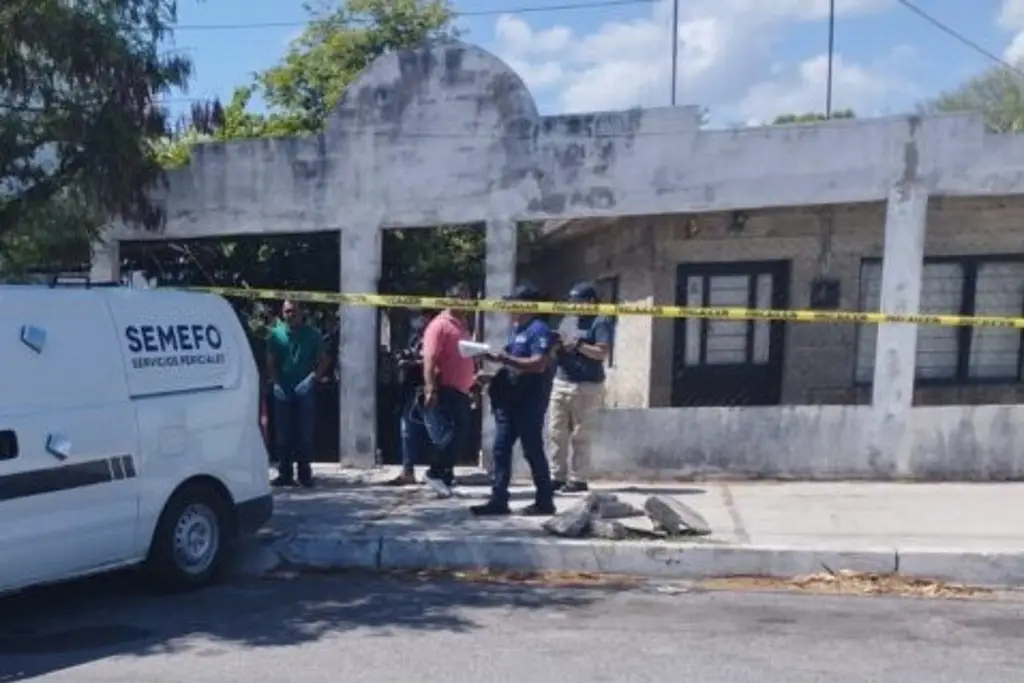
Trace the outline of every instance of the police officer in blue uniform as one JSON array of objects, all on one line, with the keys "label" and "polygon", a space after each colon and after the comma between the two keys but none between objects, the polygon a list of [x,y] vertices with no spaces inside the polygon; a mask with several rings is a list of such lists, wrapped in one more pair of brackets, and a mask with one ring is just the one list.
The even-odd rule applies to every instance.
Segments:
[{"label": "police officer in blue uniform", "polygon": [[[491,497],[487,503],[470,508],[474,514],[480,516],[509,515],[509,489],[511,478],[513,445],[518,440],[531,471],[536,491],[534,503],[521,510],[521,514],[534,516],[555,514],[554,490],[544,447],[544,421],[547,408],[553,348],[553,334],[544,316],[531,313],[513,314],[513,329],[508,343],[503,351],[487,355],[488,360],[501,364],[501,369],[489,382],[489,394],[496,427],[493,449],[494,468]],[[507,301],[540,301],[539,293],[532,285],[519,285]]]}]

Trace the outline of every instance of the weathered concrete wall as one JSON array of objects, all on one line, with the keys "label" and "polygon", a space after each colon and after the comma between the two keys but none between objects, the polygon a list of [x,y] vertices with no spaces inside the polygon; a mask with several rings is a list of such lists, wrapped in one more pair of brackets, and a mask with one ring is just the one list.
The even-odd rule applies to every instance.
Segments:
[{"label": "weathered concrete wall", "polygon": [[629,479],[673,480],[712,477],[828,480],[833,479],[998,481],[1024,479],[1024,406],[920,407],[909,410],[907,442],[910,448],[881,453],[870,446],[880,425],[878,412],[868,406],[796,406],[792,407],[613,410],[603,413],[596,429],[593,463],[595,476]]},{"label": "weathered concrete wall", "polygon": [[471,223],[493,218],[528,220],[593,216],[683,213],[780,206],[876,201],[886,197],[890,187],[911,172],[931,195],[979,195],[1024,193],[1024,136],[987,136],[979,116],[896,117],[721,131],[699,131],[697,107],[663,108],[541,118],[521,79],[496,57],[474,46],[453,42],[382,56],[349,89],[324,135],[301,139],[199,145],[190,166],[172,174],[165,196],[169,219],[163,238],[321,230],[353,223],[419,227],[441,223]]}]

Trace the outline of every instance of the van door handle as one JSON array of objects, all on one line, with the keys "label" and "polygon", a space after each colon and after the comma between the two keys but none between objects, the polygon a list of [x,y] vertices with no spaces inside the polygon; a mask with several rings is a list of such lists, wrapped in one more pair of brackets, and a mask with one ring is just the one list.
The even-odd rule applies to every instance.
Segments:
[{"label": "van door handle", "polygon": [[0,430],[0,461],[15,459],[18,455],[18,443],[16,433],[12,430]]},{"label": "van door handle", "polygon": [[72,449],[72,443],[67,437],[61,434],[53,433],[48,434],[45,446],[47,452],[59,460],[63,461],[70,457]]}]

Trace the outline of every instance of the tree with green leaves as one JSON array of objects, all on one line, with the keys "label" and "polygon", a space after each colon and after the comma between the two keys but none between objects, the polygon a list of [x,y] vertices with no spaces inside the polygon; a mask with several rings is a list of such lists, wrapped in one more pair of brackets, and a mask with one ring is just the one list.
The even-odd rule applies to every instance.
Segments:
[{"label": "tree with green leaves", "polygon": [[372,61],[386,52],[418,46],[425,41],[455,36],[456,31],[453,26],[454,12],[446,0],[350,0],[339,7],[325,3],[316,8],[307,6],[313,17],[306,29],[292,44],[282,63],[260,74],[257,81],[271,110],[300,119],[309,130],[320,130],[346,88]]},{"label": "tree with green leaves", "polygon": [[836,110],[828,117],[822,113],[785,114],[776,117],[773,122],[773,125],[778,125],[821,122],[837,119],[852,119],[856,117],[855,113],[852,109]]},{"label": "tree with green leaves", "polygon": [[61,253],[93,236],[111,216],[152,230],[161,224],[160,210],[151,200],[150,190],[159,183],[164,173],[148,140],[165,133],[165,113],[155,100],[173,89],[186,86],[192,66],[185,57],[164,52],[176,15],[176,0],[4,0],[0,5],[0,247],[6,251],[6,266],[29,255],[41,259]]},{"label": "tree with green leaves", "polygon": [[[254,83],[237,88],[229,104],[220,108],[218,123],[206,130],[194,125],[183,133],[165,138],[157,145],[161,160],[170,168],[188,163],[190,145],[203,142],[309,134],[321,131],[345,89],[374,59],[389,51],[415,47],[430,40],[454,37],[453,12],[445,0],[350,0],[343,5],[308,7],[312,19],[302,34],[294,40],[281,63],[257,75]],[[282,243],[243,245],[244,240],[223,243],[220,247],[190,247],[190,253],[206,268],[189,270],[191,276],[203,278],[213,274],[230,284],[247,283],[253,286],[335,290],[337,286],[337,235],[314,234],[291,237],[286,248]],[[383,242],[385,259],[380,288],[391,293],[441,293],[453,278],[479,284],[483,280],[484,231],[446,225],[436,229],[386,231]],[[251,100],[258,92],[268,105],[268,114],[258,114],[247,110]]]},{"label": "tree with green leaves", "polygon": [[[386,52],[415,47],[427,41],[453,37],[458,33],[453,25],[454,13],[446,0],[351,0],[341,4],[324,0],[318,6],[306,5],[311,19],[301,35],[293,40],[281,63],[258,74],[254,82],[236,89],[229,104],[223,107],[221,121],[209,130],[191,128],[160,140],[157,145],[161,160],[170,168],[187,163],[191,146],[202,141],[291,136],[320,132],[349,84],[375,59]],[[248,105],[257,93],[268,104],[268,114],[256,114],[248,111]]]},{"label": "tree with green leaves", "polygon": [[977,112],[983,115],[989,129],[995,133],[1024,132],[1024,60],[1013,69],[1003,66],[994,67],[972,78],[953,90],[943,93],[921,106],[924,112]]}]

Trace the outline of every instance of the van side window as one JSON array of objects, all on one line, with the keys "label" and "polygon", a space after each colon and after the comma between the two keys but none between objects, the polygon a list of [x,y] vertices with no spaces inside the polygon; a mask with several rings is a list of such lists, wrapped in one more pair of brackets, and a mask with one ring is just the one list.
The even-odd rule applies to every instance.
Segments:
[{"label": "van side window", "polygon": [[0,460],[10,460],[16,458],[18,454],[18,447],[17,438],[14,431],[10,430],[0,430]]}]

